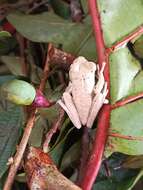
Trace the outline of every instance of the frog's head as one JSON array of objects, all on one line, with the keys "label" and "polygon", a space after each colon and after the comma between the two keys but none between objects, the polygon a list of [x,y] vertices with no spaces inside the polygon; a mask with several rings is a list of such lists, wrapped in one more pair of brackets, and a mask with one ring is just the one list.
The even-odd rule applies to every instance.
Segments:
[{"label": "frog's head", "polygon": [[85,58],[81,56],[74,60],[74,61],[70,68],[69,76],[71,81],[74,82],[74,81],[78,81],[82,82],[83,85],[85,90],[87,93],[91,93],[93,90],[95,83],[95,78],[96,64],[93,62],[91,62],[85,59]]},{"label": "frog's head", "polygon": [[72,64],[71,63],[70,69],[70,73],[69,71],[70,77],[72,80],[74,76],[75,77],[81,77],[85,78],[88,77],[86,78],[90,77],[90,76],[95,74],[96,68],[96,64],[93,62],[91,62],[85,59],[85,58],[81,56],[77,58],[76,58]]}]

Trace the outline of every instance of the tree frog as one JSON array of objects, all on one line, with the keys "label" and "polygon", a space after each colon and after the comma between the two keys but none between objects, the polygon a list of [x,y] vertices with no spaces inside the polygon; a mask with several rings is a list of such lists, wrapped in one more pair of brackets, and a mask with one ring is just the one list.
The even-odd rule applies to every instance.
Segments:
[{"label": "tree frog", "polygon": [[[70,67],[69,73],[69,77],[70,81],[68,86],[63,94],[62,99],[58,100],[58,104],[63,108],[76,128],[80,129],[83,126],[81,125],[91,128],[98,113],[100,109],[104,103],[108,103],[108,101],[106,98],[107,92],[108,94],[107,83],[105,81],[103,73],[105,65],[105,63],[104,62],[100,71],[99,68],[96,63],[86,60],[84,57],[80,56],[74,60]],[[96,74],[97,72],[97,76],[96,78]]]}]

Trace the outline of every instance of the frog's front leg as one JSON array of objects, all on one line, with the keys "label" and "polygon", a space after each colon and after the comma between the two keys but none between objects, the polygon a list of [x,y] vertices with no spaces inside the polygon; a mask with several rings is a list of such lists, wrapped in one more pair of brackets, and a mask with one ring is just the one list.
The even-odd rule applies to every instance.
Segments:
[{"label": "frog's front leg", "polygon": [[60,105],[65,111],[68,115],[70,119],[76,128],[79,128],[77,129],[81,128],[81,124],[78,113],[75,106],[73,102],[73,99],[70,92],[71,90],[70,86],[67,86],[69,87],[65,90],[67,91],[63,93],[63,97],[61,98],[64,100],[59,100],[57,103],[61,104]]},{"label": "frog's front leg", "polygon": [[98,65],[97,65],[98,79],[97,83],[95,87],[95,91],[94,89],[95,94],[96,94],[100,93],[103,88],[105,81],[103,73],[106,63],[104,62],[103,62],[101,70],[100,70]]},{"label": "frog's front leg", "polygon": [[91,128],[98,113],[102,106],[105,102],[108,103],[104,100],[106,100],[106,98],[108,91],[107,87],[107,83],[105,82],[104,86],[101,92],[97,93],[93,99],[92,105],[90,111],[88,119],[86,126],[90,128]]}]

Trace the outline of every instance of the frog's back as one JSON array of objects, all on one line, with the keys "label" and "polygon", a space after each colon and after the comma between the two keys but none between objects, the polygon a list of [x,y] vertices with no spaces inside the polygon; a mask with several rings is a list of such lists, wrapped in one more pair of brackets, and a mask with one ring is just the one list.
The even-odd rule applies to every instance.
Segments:
[{"label": "frog's back", "polygon": [[81,89],[80,91],[75,88],[74,88],[72,92],[73,100],[79,115],[80,120],[82,124],[82,125],[86,125],[89,113],[91,106],[92,100],[91,95],[86,93]]}]

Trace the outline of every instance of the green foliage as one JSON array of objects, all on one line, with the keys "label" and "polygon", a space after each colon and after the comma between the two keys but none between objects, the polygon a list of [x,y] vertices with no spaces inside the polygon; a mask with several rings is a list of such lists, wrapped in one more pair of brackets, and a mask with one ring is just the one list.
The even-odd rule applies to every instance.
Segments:
[{"label": "green foliage", "polygon": [[16,146],[17,144],[21,133],[20,133],[22,125],[22,113],[21,108],[17,107],[14,105],[7,105],[7,106],[6,110],[0,112],[0,132],[1,134],[0,139],[1,143],[0,148],[0,178],[1,178],[7,169],[9,167],[5,164],[9,161],[8,160],[12,155],[16,149]]},{"label": "green foliage", "polygon": [[[139,138],[143,136],[143,128],[142,124],[143,120],[143,112],[142,110],[143,100],[138,100],[138,101],[131,103],[119,108],[112,111],[111,113],[110,128],[109,133],[115,133],[120,134],[125,136],[129,136]],[[122,138],[109,136],[108,140],[107,147],[106,151],[116,152],[120,152],[131,155],[138,155],[143,154],[143,148],[142,150],[143,142],[143,141],[138,139],[139,140],[129,140]]]},{"label": "green foliage", "polygon": [[102,0],[98,0],[98,3],[100,11],[102,25],[104,36],[105,41],[107,46],[111,46],[111,45],[127,35],[134,30],[139,26],[143,24],[143,16],[142,11],[143,13],[143,7],[142,0],[135,0],[137,1],[131,0],[125,0],[127,1],[121,0],[115,1],[111,0],[107,2],[107,1]]},{"label": "green foliage", "polygon": [[32,104],[33,101],[36,95],[36,91],[34,87],[30,84],[24,81],[16,79],[9,81],[5,83],[2,85],[0,90],[1,90],[2,97],[13,103],[14,103],[18,105],[28,105]]},{"label": "green foliage", "polygon": [[143,77],[143,73],[139,61],[134,58],[128,49],[129,48],[123,48],[111,54],[110,59],[110,69],[111,89],[111,103],[115,103],[115,102],[124,98],[130,95],[134,95],[138,93],[143,91],[143,87],[142,83]]}]

